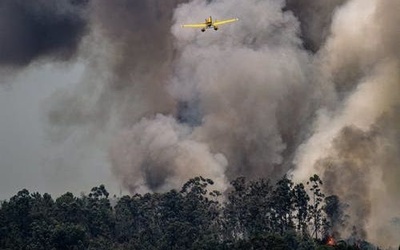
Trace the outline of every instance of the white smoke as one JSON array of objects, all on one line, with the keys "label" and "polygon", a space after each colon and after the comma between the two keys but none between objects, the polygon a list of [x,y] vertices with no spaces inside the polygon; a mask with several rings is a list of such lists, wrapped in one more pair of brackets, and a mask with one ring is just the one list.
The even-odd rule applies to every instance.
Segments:
[{"label": "white smoke", "polygon": [[317,61],[320,66],[321,75],[337,90],[337,100],[328,111],[320,110],[312,136],[299,148],[295,162],[298,168],[292,173],[296,180],[303,181],[312,173],[319,173],[326,182],[326,189],[342,198],[345,203],[349,204],[350,225],[359,225],[360,236],[386,247],[397,244],[399,234],[389,222],[399,215],[398,207],[400,200],[398,194],[399,186],[392,181],[399,178],[398,156],[399,150],[397,141],[398,137],[398,115],[396,111],[400,103],[400,58],[397,50],[393,46],[394,42],[399,42],[400,31],[396,27],[399,18],[394,10],[400,11],[400,1],[370,1],[352,0],[339,9],[333,18],[330,36],[319,52]]},{"label": "white smoke", "polygon": [[[102,1],[91,2],[91,33],[82,46],[89,61],[88,72],[84,85],[56,105],[50,105],[49,119],[52,123],[64,127],[79,124],[100,134],[104,131],[113,138],[109,154],[112,170],[130,192],[162,191],[179,187],[191,177],[200,175],[215,180],[215,188],[223,191],[230,180],[238,176],[278,179],[290,170],[295,181],[304,181],[315,172],[325,180],[325,191],[337,195],[349,205],[350,224],[357,225],[360,236],[384,246],[396,244],[396,232],[390,224],[398,214],[400,169],[397,164],[400,150],[398,126],[399,122],[400,54],[398,48],[400,41],[400,2],[396,0],[337,0],[333,1],[303,0],[297,2],[280,0],[191,0]],[[215,19],[239,18],[238,22],[221,26],[218,31],[180,28],[183,23],[201,22],[210,15]]]},{"label": "white smoke", "polygon": [[[264,176],[273,178],[283,174],[287,169],[280,167],[284,164],[283,153],[287,148],[286,141],[295,141],[292,129],[302,127],[304,113],[309,112],[313,85],[309,54],[301,48],[301,41],[298,36],[299,29],[297,21],[290,12],[282,13],[284,1],[254,1],[250,4],[239,1],[216,1],[208,4],[204,1],[195,1],[179,6],[175,11],[175,25],[171,28],[175,38],[175,47],[178,53],[174,67],[174,73],[170,78],[167,89],[177,102],[186,102],[192,108],[187,111],[197,110],[199,124],[191,125],[180,124],[175,118],[162,116],[148,117],[124,132],[111,154],[114,168],[131,190],[151,188],[161,190],[182,185],[187,178],[197,175],[203,175],[214,180],[218,186],[226,186],[226,175],[231,178],[242,174],[249,177]],[[216,18],[241,18],[237,24],[222,26],[218,32],[210,31],[202,33],[197,30],[183,30],[179,25],[189,22],[197,22],[211,14]],[[148,136],[156,138],[151,145],[139,146],[138,141]],[[214,154],[227,161],[227,165],[215,162]],[[142,131],[149,126],[156,126],[154,133]],[[200,10],[194,16],[192,9]],[[194,157],[190,162],[182,159]],[[165,133],[172,136],[160,136]]]},{"label": "white smoke", "polygon": [[[298,36],[299,31],[298,22],[290,12],[282,13],[284,1],[254,1],[247,3],[240,1],[220,1],[206,5],[204,1],[194,1],[177,9],[175,13],[177,23],[172,30],[177,39],[177,43],[180,53],[177,64],[177,74],[172,80],[170,88],[173,96],[184,101],[194,96],[200,100],[199,107],[203,116],[201,125],[194,130],[197,139],[208,143],[212,149],[222,152],[227,158],[229,163],[229,175],[234,176],[240,175],[255,176],[274,176],[285,171],[274,167],[283,164],[283,152],[287,147],[285,140],[291,140],[291,132],[302,125],[302,118],[307,115],[313,92],[313,82],[309,54],[301,49],[301,41]],[[206,13],[214,14],[215,18],[239,17],[240,21],[229,26],[222,26],[218,32],[210,31],[203,34],[197,30],[182,30],[178,24],[199,20]],[[201,10],[198,16],[189,15],[192,8]],[[294,113],[293,105],[297,108]]]},{"label": "white smoke", "polygon": [[[247,3],[237,0],[210,2],[202,1],[193,1],[179,6],[175,11],[175,24],[172,28],[177,54],[173,68],[174,72],[170,77],[166,88],[174,99],[189,106],[182,120],[189,120],[187,124],[180,124],[180,120],[171,116],[151,116],[126,129],[114,145],[111,155],[115,172],[122,178],[125,186],[132,190],[166,190],[172,187],[178,187],[191,176],[200,175],[213,179],[219,187],[226,187],[227,179],[240,175],[254,178],[260,176],[275,178],[284,174],[289,167],[281,167],[285,164],[284,153],[290,154],[293,149],[293,144],[299,143],[299,133],[295,130],[302,127],[310,113],[315,90],[310,56],[302,47],[299,35],[299,23],[291,12],[282,12],[285,1],[254,1]],[[222,26],[218,32],[210,31],[203,33],[198,30],[184,30],[179,26],[184,23],[200,21],[209,15],[217,18],[230,18],[237,17],[241,20],[234,24]],[[142,142],[146,137],[153,138],[151,145]],[[194,116],[200,121],[193,123],[189,118]],[[217,154],[222,161],[214,159]],[[147,130],[155,125],[156,129]],[[194,16],[193,9],[198,10]]]},{"label": "white smoke", "polygon": [[217,190],[226,190],[225,168],[227,163],[225,158],[219,154],[211,154],[207,145],[195,141],[190,138],[191,129],[184,125],[178,124],[174,118],[158,115],[152,119],[145,118],[128,130],[122,131],[116,142],[111,150],[113,165],[116,166],[113,170],[122,180],[125,186],[132,192],[144,192],[148,191],[167,190],[179,187],[190,178],[200,175],[210,177],[215,181]]}]

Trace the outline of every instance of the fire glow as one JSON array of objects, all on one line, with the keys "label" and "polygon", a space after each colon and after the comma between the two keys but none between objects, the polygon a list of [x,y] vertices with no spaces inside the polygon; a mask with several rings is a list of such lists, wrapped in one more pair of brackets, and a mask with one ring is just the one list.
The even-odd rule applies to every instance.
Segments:
[{"label": "fire glow", "polygon": [[331,236],[329,236],[327,241],[327,245],[332,246],[336,245],[335,244],[335,241],[333,237]]}]

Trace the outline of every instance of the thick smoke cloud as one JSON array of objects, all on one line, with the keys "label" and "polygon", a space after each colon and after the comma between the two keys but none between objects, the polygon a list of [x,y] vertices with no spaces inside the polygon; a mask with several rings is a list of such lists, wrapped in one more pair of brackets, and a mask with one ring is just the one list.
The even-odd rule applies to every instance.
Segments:
[{"label": "thick smoke cloud", "polygon": [[[101,0],[91,2],[90,7],[91,11],[90,20],[92,32],[91,37],[85,41],[86,56],[89,60],[87,75],[84,80],[84,84],[73,94],[61,93],[63,105],[56,105],[49,113],[53,124],[79,124],[86,123],[102,124],[102,128],[111,120],[116,120],[124,126],[130,126],[145,116],[160,113],[175,113],[176,103],[167,92],[164,87],[170,71],[173,55],[172,36],[168,30],[172,23],[172,16],[174,8],[182,1],[174,1],[162,2],[155,0],[144,0],[130,1],[126,0],[113,1]],[[82,93],[89,93],[90,101],[84,101]],[[75,104],[82,101],[85,109]],[[65,112],[64,107],[68,108],[69,112]]]},{"label": "thick smoke cloud", "polygon": [[374,175],[373,168],[377,162],[376,153],[378,149],[377,141],[377,135],[372,131],[365,132],[355,127],[349,126],[342,129],[332,142],[332,151],[330,155],[316,162],[316,168],[324,173],[322,177],[325,181],[324,186],[325,191],[331,194],[340,194],[340,199],[345,201],[350,208],[346,215],[350,217],[345,220],[348,226],[344,228],[349,231],[343,233],[343,229],[339,230],[345,236],[351,235],[357,239],[365,239],[367,235],[366,232],[366,226],[367,220],[371,214],[371,202],[368,187],[370,183],[365,182],[365,179],[369,179]]},{"label": "thick smoke cloud", "polygon": [[[127,134],[119,131],[129,130],[146,117],[153,117],[157,114],[163,114],[176,115],[177,101],[172,98],[165,88],[170,73],[174,50],[172,42],[172,36],[169,30],[172,24],[173,11],[177,5],[184,1],[167,1],[163,2],[154,0],[121,1],[104,1],[92,1],[89,6],[90,11],[90,26],[92,33],[85,40],[82,46],[87,60],[86,73],[81,85],[74,90],[61,90],[50,99],[47,112],[49,121],[51,125],[51,134],[53,139],[59,142],[66,141],[68,137],[72,136],[73,130],[80,127],[88,137],[82,139],[97,142],[92,138],[113,141],[113,145],[110,151],[110,159],[113,164],[113,172],[119,177],[134,171],[135,165],[128,165],[124,168],[118,165],[121,157],[132,159],[133,152],[127,152],[123,136]],[[140,187],[144,190],[149,189],[148,185],[154,189],[162,187],[165,175],[160,175],[161,181],[154,173],[144,174],[143,186],[136,183],[137,179],[125,177],[124,187],[134,192],[134,187]],[[159,171],[161,167],[148,169],[155,171]],[[140,126],[134,131],[138,131],[144,126]]]},{"label": "thick smoke cloud", "polygon": [[286,3],[285,9],[292,11],[299,20],[302,34],[301,34],[304,44],[305,48],[310,50],[314,52],[318,51],[320,47],[324,44],[326,39],[329,35],[331,22],[336,9],[348,1],[349,0],[332,0],[328,1],[310,0],[287,0]]},{"label": "thick smoke cloud", "polygon": [[[274,178],[285,173],[289,166],[285,161],[289,159],[301,135],[300,131],[310,113],[313,94],[313,82],[309,55],[301,49],[301,41],[298,36],[299,31],[298,22],[290,12],[284,13],[280,10],[284,7],[284,1],[255,1],[250,4],[237,1],[221,1],[208,4],[203,1],[195,1],[176,9],[177,25],[172,30],[177,38],[177,46],[181,52],[177,64],[176,74],[171,81],[170,89],[174,97],[183,100],[198,98],[202,117],[202,124],[195,128],[193,133],[197,140],[208,143],[211,149],[226,156],[228,160],[227,175],[231,178],[242,175],[252,178],[262,175]],[[208,13],[219,19],[235,14],[241,20],[235,25],[222,27],[219,33],[201,33],[194,31],[182,31],[178,24],[199,20]],[[190,10],[195,8],[200,11],[195,17],[190,14]]]},{"label": "thick smoke cloud", "polygon": [[[222,190],[226,187],[227,180],[242,175],[252,178],[262,175],[273,179],[282,176],[291,166],[291,161],[297,146],[304,137],[309,118],[319,101],[310,55],[302,49],[299,24],[291,12],[281,12],[285,5],[285,1],[253,1],[251,5],[237,1],[223,1],[213,2],[195,1],[180,5],[184,1],[166,2],[154,1],[97,1],[90,4],[92,36],[87,39],[88,58],[92,58],[85,84],[71,93],[63,92],[54,96],[55,102],[47,113],[51,123],[62,128],[80,125],[103,134],[111,126],[113,131],[120,130],[113,140],[110,156],[113,172],[122,179],[124,186],[133,192],[137,190],[164,190],[171,187],[177,187],[189,177],[201,174],[213,179]],[[180,24],[187,22],[196,22],[211,14],[217,18],[239,17],[241,22],[223,27],[216,33],[181,29]],[[155,138],[153,142],[132,146],[127,139],[137,142],[142,138]],[[163,139],[158,139],[160,131],[174,135]],[[192,9],[199,10],[194,16]],[[159,129],[147,130],[148,126]]]},{"label": "thick smoke cloud", "polygon": [[348,233],[355,224],[358,237],[366,238],[383,246],[389,246],[397,244],[399,232],[390,221],[399,216],[398,206],[400,202],[398,194],[399,189],[398,182],[393,181],[400,178],[398,163],[399,157],[398,110],[400,99],[400,57],[395,45],[399,43],[400,32],[396,26],[399,20],[397,13],[400,9],[400,3],[396,1],[365,1],[353,0],[339,8],[333,17],[331,34],[317,56],[321,66],[320,69],[327,82],[334,86],[337,94],[336,102],[329,108],[320,111],[313,134],[306,143],[299,148],[296,160],[297,170],[293,173],[296,180],[304,180],[309,173],[318,172],[324,177],[327,191],[338,194],[345,203],[349,204],[350,223],[343,231]]},{"label": "thick smoke cloud", "polygon": [[[216,188],[221,190],[226,187],[220,185],[226,185],[225,168],[227,163],[225,157],[220,154],[212,155],[207,145],[196,141],[190,138],[190,128],[182,124],[178,124],[174,118],[158,115],[152,119],[144,119],[128,130],[121,132],[115,145],[111,150],[112,159],[115,173],[123,180],[123,184],[132,192],[142,192],[151,190],[155,191],[162,190],[166,190],[178,187],[191,178],[199,175],[212,176],[217,185]],[[121,148],[126,152],[121,152]],[[120,157],[122,153],[125,157]]]},{"label": "thick smoke cloud", "polygon": [[[181,0],[169,1],[153,0],[117,1],[99,0],[75,5],[70,2],[61,2],[33,12],[26,12],[21,1],[6,2],[22,19],[14,24],[24,27],[27,16],[35,21],[38,13],[49,19],[64,16],[63,20],[81,21],[70,38],[41,50],[31,46],[3,41],[16,47],[21,46],[31,52],[0,58],[2,65],[25,66],[37,58],[68,59],[75,54],[78,44],[87,72],[79,87],[73,90],[60,90],[47,103],[47,117],[52,128],[51,136],[59,142],[68,141],[70,128],[82,128],[82,140],[89,141],[98,136],[107,144],[112,171],[126,189],[132,192],[160,191],[180,187],[188,178],[199,175],[214,179],[217,189],[224,191],[230,179],[239,176],[277,178],[290,171],[295,181],[303,181],[316,172],[325,182],[325,192],[338,195],[343,203],[348,204],[349,222],[341,231],[346,238],[356,226],[357,236],[384,245],[398,244],[396,237],[399,233],[390,224],[398,215],[399,199],[399,114],[396,110],[400,103],[400,54],[398,48],[400,33],[398,29],[400,4],[397,0],[337,0],[333,1],[235,0],[208,1],[204,0]],[[181,29],[180,24],[200,21],[211,15],[216,19],[238,17],[240,22],[219,27],[218,33],[212,30],[203,33],[195,29]],[[25,28],[15,33],[10,39],[15,38],[33,28]],[[48,30],[59,29],[56,21],[53,26],[44,26]],[[80,41],[86,30],[90,30],[90,34]],[[5,14],[0,17],[9,20]],[[4,6],[0,11],[6,13]]]},{"label": "thick smoke cloud", "polygon": [[23,67],[40,58],[49,58],[64,61],[73,58],[76,54],[81,40],[87,30],[86,8],[88,0],[65,0],[55,1],[37,0],[33,1],[15,0],[0,0],[0,66],[4,66],[14,68]]},{"label": "thick smoke cloud", "polygon": [[[185,103],[186,109],[177,108],[176,114],[169,118],[160,116],[142,121],[146,126],[135,125],[126,131],[111,152],[114,169],[119,176],[125,176],[124,183],[130,188],[141,184],[148,188],[169,187],[173,184],[178,184],[175,179],[183,181],[186,177],[201,174],[217,180],[225,180],[219,175],[225,171],[228,178],[243,175],[251,178],[263,175],[274,178],[285,173],[289,166],[281,167],[285,164],[283,156],[293,154],[294,144],[298,143],[299,133],[293,132],[304,125],[305,119],[300,115],[310,111],[312,91],[312,82],[308,76],[310,59],[307,53],[301,50],[301,41],[297,35],[299,30],[297,21],[291,13],[281,13],[284,1],[264,2],[256,1],[252,4],[245,4],[238,1],[224,1],[207,3],[201,0],[179,6],[175,12],[176,24],[171,28],[175,38],[175,48],[178,52],[174,59],[173,74],[164,75],[169,81],[164,89],[165,93],[178,103]],[[179,24],[201,20],[209,14],[222,18],[234,14],[240,17],[254,17],[242,20],[240,24],[222,29],[217,33],[200,34],[197,30],[182,30]],[[179,135],[182,128],[189,131],[187,136],[177,136],[177,142],[172,141],[166,144],[159,142],[161,146],[145,146],[146,149],[126,146],[125,138],[140,138],[145,135],[157,138],[159,131],[171,131],[171,123],[178,123],[186,120],[188,123],[179,125],[174,133]],[[254,16],[253,11],[268,12],[262,20]],[[191,161],[173,160],[190,158],[192,154],[198,156]],[[146,127],[155,126],[159,128],[147,132]],[[191,15],[194,8],[200,11],[195,16]],[[197,168],[198,157],[204,160]],[[262,28],[265,32],[254,32]],[[218,182],[225,188],[225,182]],[[221,160],[215,162],[215,156]],[[121,165],[119,159],[125,159]],[[138,160],[140,154],[144,159]],[[298,107],[294,111],[291,106]],[[180,166],[183,162],[188,165]],[[167,123],[161,121],[172,120]],[[289,122],[286,117],[291,117]]]}]

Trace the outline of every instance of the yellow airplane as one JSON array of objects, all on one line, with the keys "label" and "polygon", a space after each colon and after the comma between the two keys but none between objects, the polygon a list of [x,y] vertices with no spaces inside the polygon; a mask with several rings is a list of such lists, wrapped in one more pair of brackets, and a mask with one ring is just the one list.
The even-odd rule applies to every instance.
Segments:
[{"label": "yellow airplane", "polygon": [[185,24],[181,26],[184,28],[201,28],[201,31],[205,33],[206,29],[213,28],[214,30],[218,30],[219,26],[220,25],[221,25],[233,22],[240,20],[237,18],[222,20],[216,20],[214,21],[211,16],[208,18],[206,18],[204,23],[189,24]]}]

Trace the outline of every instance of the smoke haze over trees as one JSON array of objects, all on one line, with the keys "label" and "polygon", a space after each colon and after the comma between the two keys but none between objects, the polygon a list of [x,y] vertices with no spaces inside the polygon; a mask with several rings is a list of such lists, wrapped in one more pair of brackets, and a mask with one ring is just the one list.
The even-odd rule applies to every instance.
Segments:
[{"label": "smoke haze over trees", "polygon": [[[84,62],[85,72],[80,83],[70,88],[59,90],[47,100],[44,109],[46,122],[51,128],[49,136],[54,144],[70,143],[73,129],[81,131],[76,147],[83,152],[100,143],[107,153],[110,169],[122,187],[131,193],[162,192],[181,187],[189,178],[201,175],[214,180],[216,189],[223,193],[228,189],[230,181],[241,175],[251,180],[262,177],[275,181],[287,173],[295,182],[305,182],[312,173],[318,173],[326,184],[321,189],[328,195],[336,194],[348,206],[349,223],[335,226],[347,236],[356,235],[383,246],[398,244],[399,227],[391,222],[400,216],[399,156],[400,54],[398,48],[400,41],[400,2],[396,0],[338,0],[330,1],[308,0],[221,0],[217,1],[195,0],[114,0],[85,1],[81,0],[43,1],[1,0],[0,5],[0,72],[20,72],[43,62],[65,63]],[[181,29],[180,24],[200,21],[211,15],[217,19],[238,17],[240,21],[214,32]],[[72,226],[68,230],[81,230]]]}]

